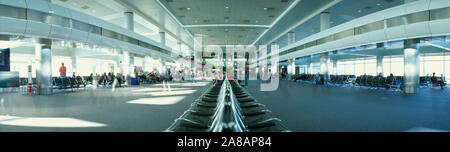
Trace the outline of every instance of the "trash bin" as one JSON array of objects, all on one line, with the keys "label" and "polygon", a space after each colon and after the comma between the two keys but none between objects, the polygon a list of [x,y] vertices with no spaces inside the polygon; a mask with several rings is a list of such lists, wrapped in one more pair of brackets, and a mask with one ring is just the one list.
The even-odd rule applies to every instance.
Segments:
[{"label": "trash bin", "polygon": [[137,85],[137,79],[135,78],[130,78],[131,80],[131,85]]}]

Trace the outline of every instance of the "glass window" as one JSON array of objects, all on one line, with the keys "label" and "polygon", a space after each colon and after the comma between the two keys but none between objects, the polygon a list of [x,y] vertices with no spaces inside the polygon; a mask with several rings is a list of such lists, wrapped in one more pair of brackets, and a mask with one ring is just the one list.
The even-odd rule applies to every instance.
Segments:
[{"label": "glass window", "polygon": [[0,3],[0,16],[13,18],[20,19],[26,19],[26,9],[22,8],[15,7],[11,6],[1,5]]},{"label": "glass window", "polygon": [[50,22],[51,24],[58,25],[64,27],[69,27],[69,20],[68,18],[56,15],[51,15]]},{"label": "glass window", "polygon": [[100,35],[102,35],[102,28],[98,27],[99,26],[90,25],[90,29],[89,32],[92,33]]},{"label": "glass window", "polygon": [[51,18],[50,14],[34,10],[28,9],[27,10],[27,19],[30,20],[44,23],[51,24]]},{"label": "glass window", "polygon": [[305,48],[308,48],[316,45],[316,41],[313,41],[305,44]]},{"label": "glass window", "polygon": [[365,62],[365,73],[367,73],[367,75],[375,75],[373,76],[379,75],[375,72],[377,72],[376,69],[377,71],[376,64],[376,59],[366,59]]},{"label": "glass window", "polygon": [[75,20],[72,20],[72,28],[83,31],[88,32],[90,32],[90,26],[92,26],[86,23]]},{"label": "glass window", "polygon": [[407,24],[411,24],[420,22],[429,21],[429,11],[421,11],[423,12],[419,12],[406,15],[406,18]]},{"label": "glass window", "polygon": [[348,37],[356,35],[355,34],[355,33],[354,29],[351,29],[347,30],[340,32],[336,34],[334,34],[334,40],[337,40]]},{"label": "glass window", "polygon": [[392,72],[394,76],[403,76],[404,74],[404,60],[403,56],[394,56],[396,57],[391,57],[391,74]]},{"label": "glass window", "polygon": [[365,61],[362,59],[357,59],[359,60],[355,60],[355,68],[354,66],[355,70],[355,75],[364,75],[365,73],[367,74],[365,70]]},{"label": "glass window", "polygon": [[430,11],[430,20],[435,20],[446,19],[450,18],[450,7],[446,7],[446,8],[437,9],[433,10]]},{"label": "glass window", "polygon": [[[11,71],[14,71],[19,72],[19,76],[22,77],[28,77],[28,65],[36,65],[34,64],[35,58],[35,56],[31,54],[19,54],[11,53],[11,57],[10,55],[11,61],[11,66],[10,64]],[[36,77],[36,72],[32,72],[32,77]],[[31,67],[33,68],[34,71],[35,69],[35,67]]]},{"label": "glass window", "polygon": [[405,16],[397,16],[399,17],[394,17],[386,20],[387,27],[389,28],[397,26],[404,25],[407,23]]},{"label": "glass window", "polygon": [[390,75],[391,71],[391,61],[389,56],[385,56],[383,59],[383,68],[384,76],[386,77]]}]

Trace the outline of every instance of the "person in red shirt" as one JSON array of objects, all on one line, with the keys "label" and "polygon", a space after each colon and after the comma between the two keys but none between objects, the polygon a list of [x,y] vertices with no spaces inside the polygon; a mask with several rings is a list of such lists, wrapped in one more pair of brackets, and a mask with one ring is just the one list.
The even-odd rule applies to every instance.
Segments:
[{"label": "person in red shirt", "polygon": [[59,70],[61,78],[62,77],[66,77],[66,66],[65,68],[64,63],[62,63],[62,65]]}]

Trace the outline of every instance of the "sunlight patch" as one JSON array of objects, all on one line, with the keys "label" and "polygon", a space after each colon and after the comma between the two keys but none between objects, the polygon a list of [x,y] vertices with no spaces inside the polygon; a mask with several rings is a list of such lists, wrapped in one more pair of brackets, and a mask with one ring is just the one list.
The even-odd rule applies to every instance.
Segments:
[{"label": "sunlight patch", "polygon": [[178,103],[180,101],[186,97],[184,96],[174,96],[172,97],[159,97],[145,98],[141,98],[134,100],[129,101],[128,103],[135,104],[141,104],[158,105],[169,105]]},{"label": "sunlight patch", "polygon": [[5,125],[21,126],[32,127],[54,127],[69,128],[90,127],[103,127],[107,126],[107,125],[99,123],[82,120],[73,118],[55,117],[26,117],[10,116],[6,116],[2,115],[1,117],[0,115],[0,124]]}]

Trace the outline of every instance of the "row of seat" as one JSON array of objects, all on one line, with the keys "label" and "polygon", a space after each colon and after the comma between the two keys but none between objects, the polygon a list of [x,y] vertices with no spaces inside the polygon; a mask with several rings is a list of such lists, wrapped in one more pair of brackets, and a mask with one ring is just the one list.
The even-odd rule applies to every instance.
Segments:
[{"label": "row of seat", "polygon": [[53,84],[54,88],[61,89],[73,88],[77,88],[86,87],[86,86],[88,83],[87,81],[83,80],[84,79],[80,76],[78,76],[74,78],[72,77],[53,77]]},{"label": "row of seat", "polygon": [[330,78],[329,83],[338,84],[351,84],[354,80],[355,78],[356,80],[356,76],[354,75],[330,75]]},{"label": "row of seat", "polygon": [[177,132],[210,132],[214,129],[212,127],[215,119],[220,114],[219,110],[222,108],[218,101],[218,98],[222,87],[223,81],[217,81],[214,85],[209,88],[206,92],[191,104],[190,108],[183,113],[166,131]]},{"label": "row of seat", "polygon": [[361,75],[363,76],[358,76],[355,80],[354,85],[357,86],[363,86],[375,88],[385,88],[387,89],[395,87],[400,88],[398,89],[402,90],[403,82],[403,77],[401,76],[396,76],[392,78],[386,77],[375,76],[367,75]]},{"label": "row of seat", "polygon": [[271,111],[266,108],[263,104],[257,102],[257,100],[253,97],[242,87],[235,81],[230,82],[233,94],[236,100],[236,104],[240,112],[239,113],[241,118],[245,125],[247,131],[252,132],[280,132],[289,131],[283,124],[282,126],[281,120],[273,116]]},{"label": "row of seat", "polygon": [[[19,77],[19,81],[20,85],[25,86],[23,85],[27,85],[29,84],[28,79],[28,78],[21,77],[20,79]],[[82,80],[88,84],[92,84],[92,79],[89,78],[89,76],[78,76],[82,78]],[[37,81],[36,82],[36,78],[32,78],[32,80],[31,84],[35,85]],[[54,77],[53,76],[52,81],[56,79],[54,78],[56,78],[58,77]]]},{"label": "row of seat", "polygon": [[[232,127],[217,130],[226,132],[238,131],[261,132],[275,132],[290,131],[281,124],[281,120],[273,116],[271,112],[262,104],[256,102],[256,100],[235,81],[230,82],[226,80],[224,81],[218,80],[215,84],[208,89],[204,94],[191,104],[190,108],[183,113],[166,131],[175,132],[208,132],[217,131],[216,127],[228,126],[219,123],[235,124],[239,129],[234,130]],[[233,119],[237,121],[231,121],[230,119]]]}]

